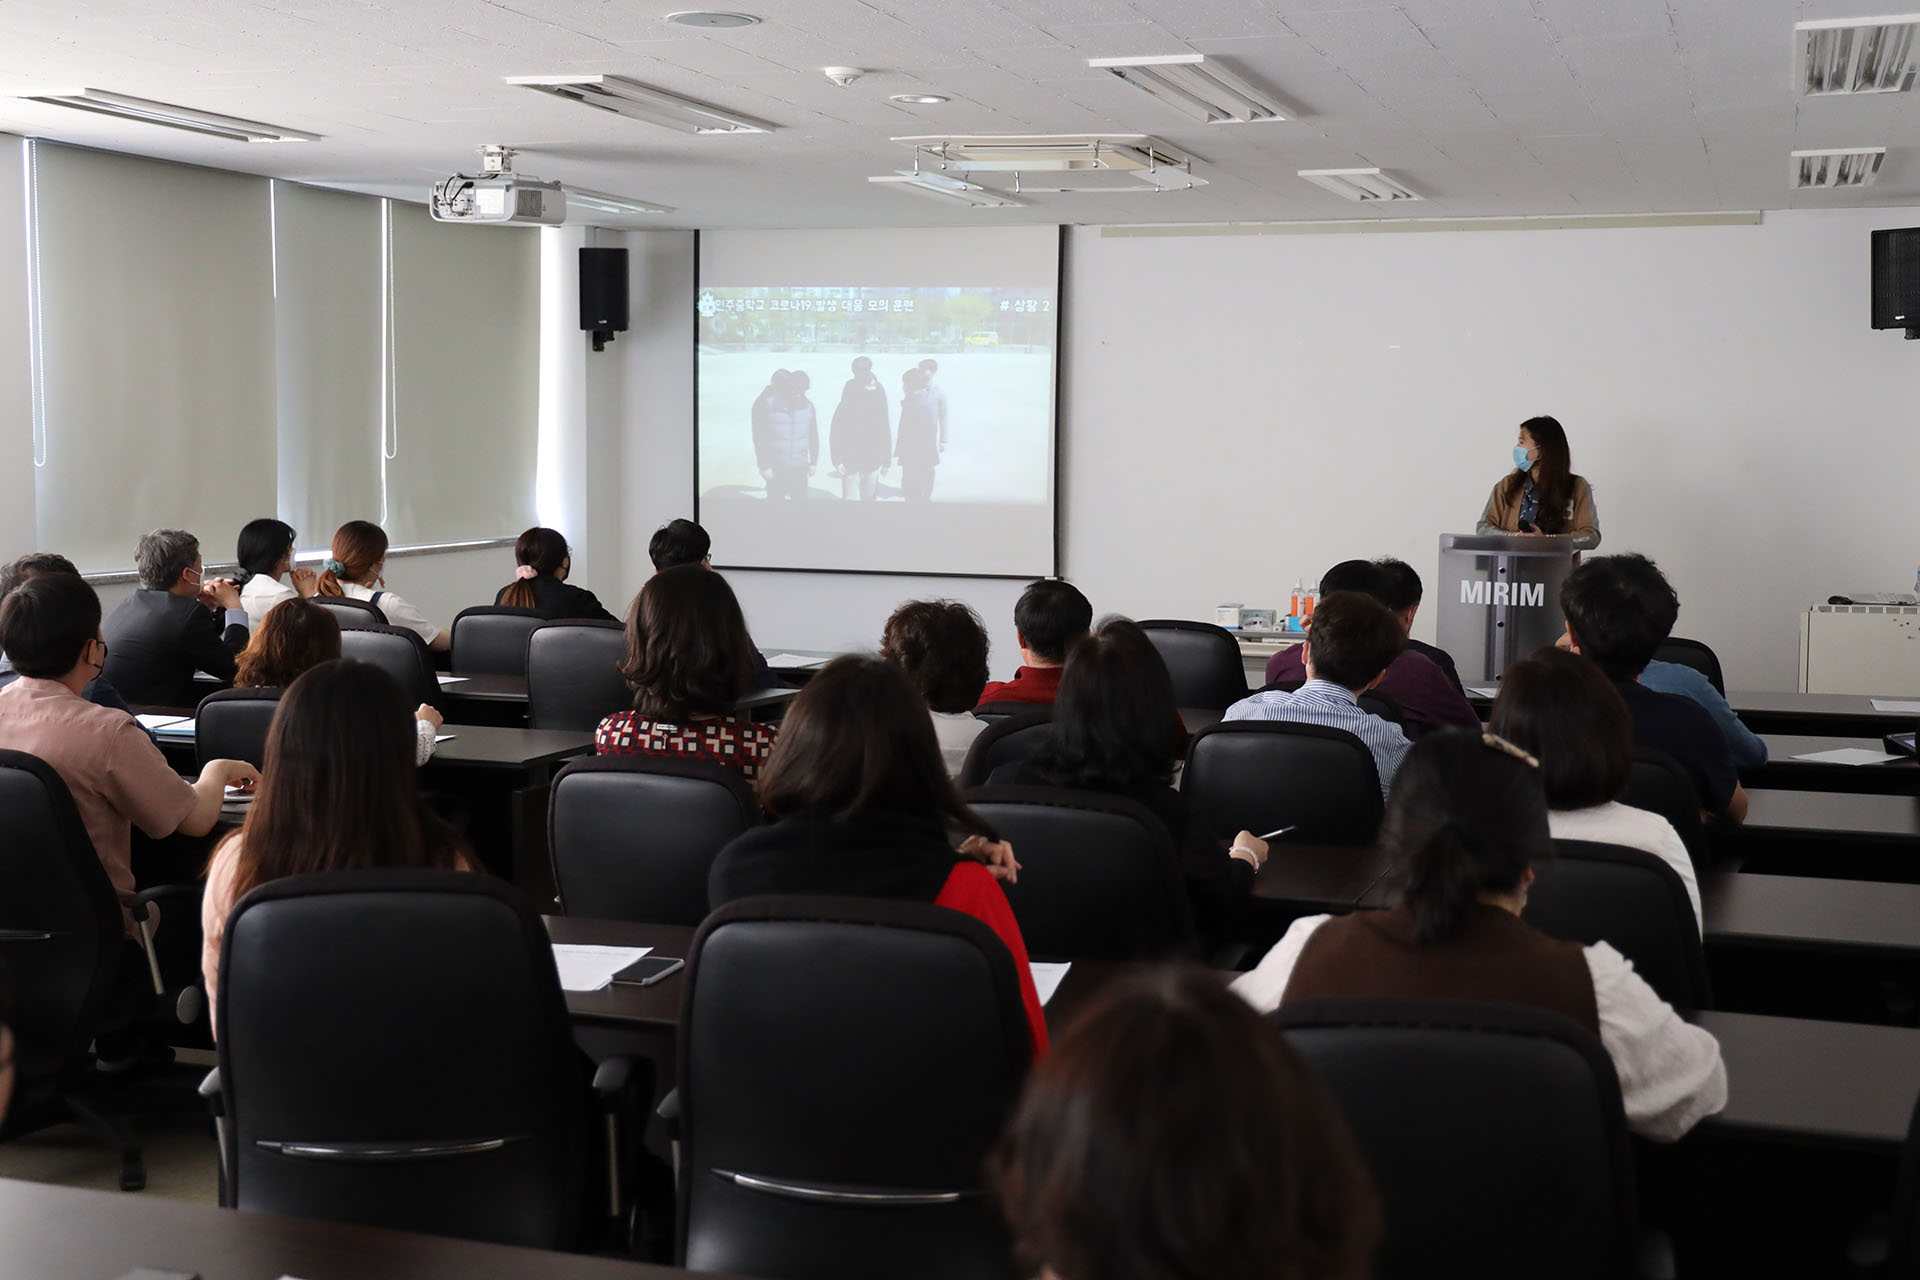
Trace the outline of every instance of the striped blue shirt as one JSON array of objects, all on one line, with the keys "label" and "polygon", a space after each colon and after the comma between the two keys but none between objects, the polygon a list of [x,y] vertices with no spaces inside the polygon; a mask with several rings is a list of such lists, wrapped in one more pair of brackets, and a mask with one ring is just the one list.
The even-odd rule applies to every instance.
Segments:
[{"label": "striped blue shirt", "polygon": [[1355,693],[1337,684],[1317,679],[1309,681],[1296,692],[1271,691],[1255,694],[1229,707],[1222,720],[1262,720],[1309,724],[1343,730],[1354,735],[1367,747],[1375,761],[1384,800],[1399,766],[1412,744],[1400,727],[1359,707]]}]

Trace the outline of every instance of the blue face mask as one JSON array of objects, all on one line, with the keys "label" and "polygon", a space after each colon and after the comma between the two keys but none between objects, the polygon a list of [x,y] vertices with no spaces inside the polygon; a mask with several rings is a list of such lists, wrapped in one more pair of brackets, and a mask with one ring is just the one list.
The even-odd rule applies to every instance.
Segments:
[{"label": "blue face mask", "polygon": [[1512,455],[1515,468],[1522,471],[1529,471],[1534,463],[1528,457],[1529,450],[1523,446],[1516,445],[1513,450]]}]

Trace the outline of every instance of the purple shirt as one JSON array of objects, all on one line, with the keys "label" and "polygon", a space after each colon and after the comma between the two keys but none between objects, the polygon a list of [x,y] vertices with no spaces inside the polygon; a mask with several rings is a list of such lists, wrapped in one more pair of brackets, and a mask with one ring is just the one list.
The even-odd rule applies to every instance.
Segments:
[{"label": "purple shirt", "polygon": [[[1480,718],[1459,689],[1455,688],[1437,664],[1419,652],[1407,648],[1390,665],[1376,691],[1392,699],[1401,708],[1407,737],[1416,739],[1431,730],[1448,727],[1481,729]],[[1268,663],[1265,672],[1268,685],[1305,682],[1306,676],[1301,645],[1277,653]]]}]

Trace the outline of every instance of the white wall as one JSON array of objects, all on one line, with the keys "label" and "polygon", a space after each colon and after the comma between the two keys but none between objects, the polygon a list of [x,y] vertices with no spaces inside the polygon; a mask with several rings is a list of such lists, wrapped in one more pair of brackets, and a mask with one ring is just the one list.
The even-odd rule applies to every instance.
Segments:
[{"label": "white wall", "polygon": [[35,502],[29,369],[29,324],[26,253],[14,251],[26,243],[22,159],[24,140],[0,133],[0,558],[11,558],[29,548],[35,532]]}]

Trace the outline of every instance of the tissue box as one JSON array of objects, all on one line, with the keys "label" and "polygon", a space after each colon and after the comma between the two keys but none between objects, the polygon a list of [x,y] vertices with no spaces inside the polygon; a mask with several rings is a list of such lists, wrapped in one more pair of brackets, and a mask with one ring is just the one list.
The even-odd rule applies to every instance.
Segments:
[{"label": "tissue box", "polygon": [[1216,605],[1215,624],[1228,629],[1237,629],[1241,628],[1242,605],[1238,602]]}]

